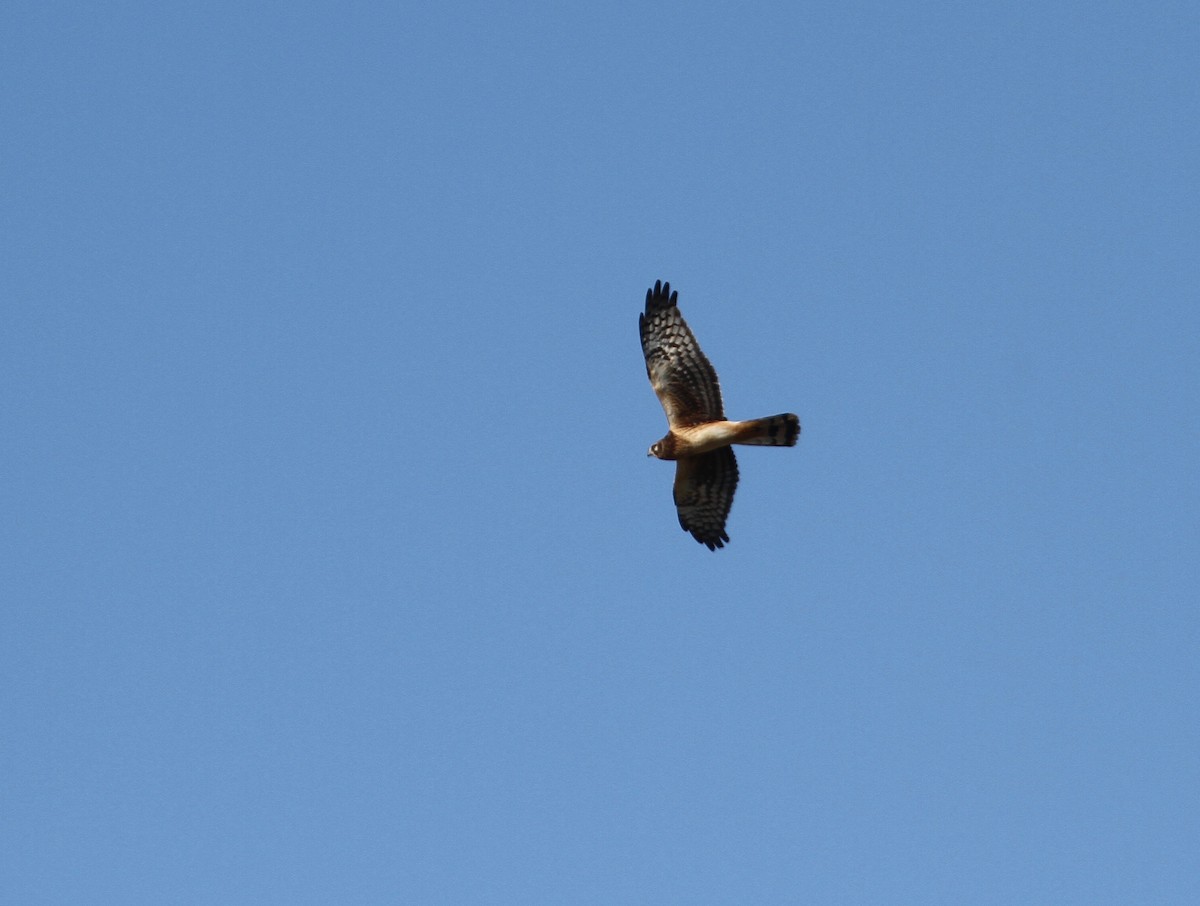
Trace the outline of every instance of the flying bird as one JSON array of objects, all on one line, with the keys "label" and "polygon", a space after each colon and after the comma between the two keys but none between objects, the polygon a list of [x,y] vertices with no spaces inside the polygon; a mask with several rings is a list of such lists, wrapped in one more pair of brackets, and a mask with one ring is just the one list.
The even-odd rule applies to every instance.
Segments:
[{"label": "flying bird", "polygon": [[645,312],[639,316],[640,334],[649,380],[667,416],[669,433],[649,448],[648,455],[677,462],[673,494],[681,527],[712,551],[730,540],[724,529],[739,478],[736,459],[730,445],[795,446],[800,430],[798,415],[788,413],[747,421],[726,421],[717,374],[700,348],[677,306],[677,292],[671,291],[670,284],[659,281],[646,294]]}]

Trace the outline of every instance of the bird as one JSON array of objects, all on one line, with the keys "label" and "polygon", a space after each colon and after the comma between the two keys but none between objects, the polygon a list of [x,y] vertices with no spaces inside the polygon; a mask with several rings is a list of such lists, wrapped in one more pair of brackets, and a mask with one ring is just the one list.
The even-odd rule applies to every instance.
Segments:
[{"label": "bird", "polygon": [[739,478],[738,465],[731,444],[795,447],[801,429],[797,414],[787,413],[746,421],[726,421],[718,377],[677,307],[678,292],[670,289],[670,283],[659,280],[647,292],[644,312],[639,315],[639,330],[648,378],[667,416],[668,434],[650,446],[647,455],[677,463],[672,495],[681,527],[712,552],[730,542],[725,527]]}]

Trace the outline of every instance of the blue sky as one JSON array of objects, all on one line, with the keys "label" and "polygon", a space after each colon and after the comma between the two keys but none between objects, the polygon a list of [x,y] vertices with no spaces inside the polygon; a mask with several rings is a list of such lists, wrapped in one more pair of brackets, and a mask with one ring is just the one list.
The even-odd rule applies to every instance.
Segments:
[{"label": "blue sky", "polygon": [[[2,472],[4,605],[0,612],[0,846],[6,854],[0,900],[15,903],[1180,903],[1200,900],[1199,377],[1200,126],[1196,76],[1200,18],[1193,3],[470,4],[16,4],[9,5],[0,42]],[[646,379],[635,327],[647,285],[665,278],[718,372],[733,418],[797,411],[805,429],[795,450],[745,449],[727,549],[711,554],[679,530],[670,498],[672,466],[644,457],[665,424]]]}]

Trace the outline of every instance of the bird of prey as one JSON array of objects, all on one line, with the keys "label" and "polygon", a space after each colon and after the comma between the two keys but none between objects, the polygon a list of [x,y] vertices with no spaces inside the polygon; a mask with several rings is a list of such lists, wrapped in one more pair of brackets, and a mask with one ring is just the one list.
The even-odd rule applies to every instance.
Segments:
[{"label": "bird of prey", "polygon": [[747,421],[726,421],[717,375],[677,308],[677,292],[671,291],[670,284],[659,281],[646,294],[645,312],[639,316],[640,334],[649,380],[667,416],[669,433],[649,448],[648,455],[677,462],[673,493],[681,527],[712,551],[730,540],[724,528],[738,482],[738,466],[730,444],[778,446],[795,446],[800,430],[798,415],[788,413]]}]

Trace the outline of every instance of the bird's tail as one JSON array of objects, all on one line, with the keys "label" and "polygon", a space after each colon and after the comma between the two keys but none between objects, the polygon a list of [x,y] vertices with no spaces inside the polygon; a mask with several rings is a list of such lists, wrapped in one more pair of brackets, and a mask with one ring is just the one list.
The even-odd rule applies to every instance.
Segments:
[{"label": "bird's tail", "polygon": [[794,414],[787,413],[739,423],[735,444],[779,446],[795,446],[800,432],[799,418]]}]

